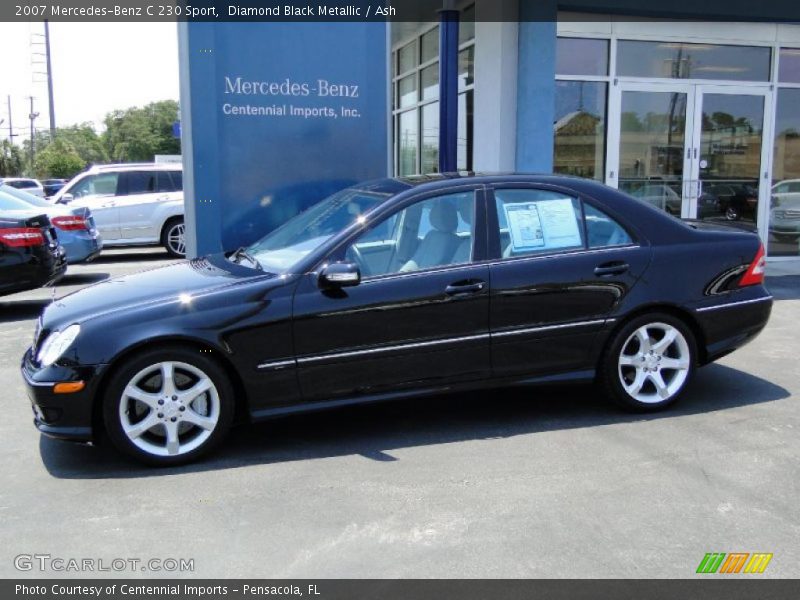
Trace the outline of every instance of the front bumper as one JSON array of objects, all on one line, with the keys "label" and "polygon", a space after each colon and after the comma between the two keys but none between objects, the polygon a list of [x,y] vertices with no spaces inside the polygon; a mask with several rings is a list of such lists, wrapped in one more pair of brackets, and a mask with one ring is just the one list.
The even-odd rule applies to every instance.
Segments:
[{"label": "front bumper", "polygon": [[[105,365],[70,367],[55,365],[45,368],[37,368],[31,361],[30,349],[22,358],[21,371],[34,416],[34,424],[41,433],[50,437],[79,442],[94,442],[93,415],[93,404],[99,380]],[[66,394],[58,394],[53,391],[56,382],[83,381],[86,385],[82,391]]]}]

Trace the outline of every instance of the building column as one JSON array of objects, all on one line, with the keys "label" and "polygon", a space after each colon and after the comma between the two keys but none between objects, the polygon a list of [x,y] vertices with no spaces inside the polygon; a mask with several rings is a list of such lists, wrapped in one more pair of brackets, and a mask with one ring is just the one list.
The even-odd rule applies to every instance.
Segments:
[{"label": "building column", "polygon": [[[473,169],[480,172],[505,171],[515,171],[517,112],[517,75],[518,31],[519,25],[516,21],[519,0],[478,0],[476,4],[474,113],[473,130]],[[499,21],[489,19],[496,16],[499,8],[505,20]]]},{"label": "building column", "polygon": [[556,25],[557,5],[556,0],[541,0],[534,2],[520,1],[519,46],[517,86],[517,117],[516,170],[523,172],[553,172],[553,129],[555,110],[555,81]]}]

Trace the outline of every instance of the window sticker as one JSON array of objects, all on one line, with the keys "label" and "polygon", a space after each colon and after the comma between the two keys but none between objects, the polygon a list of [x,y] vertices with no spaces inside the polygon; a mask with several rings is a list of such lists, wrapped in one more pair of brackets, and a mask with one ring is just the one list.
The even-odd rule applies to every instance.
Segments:
[{"label": "window sticker", "polygon": [[537,202],[526,202],[524,203],[508,203],[503,206],[505,212],[513,251],[524,251],[544,247],[545,243]]},{"label": "window sticker", "polygon": [[513,252],[522,252],[537,249],[553,249],[578,246],[582,245],[581,235],[572,201],[568,198],[503,204],[509,228],[512,248]]}]

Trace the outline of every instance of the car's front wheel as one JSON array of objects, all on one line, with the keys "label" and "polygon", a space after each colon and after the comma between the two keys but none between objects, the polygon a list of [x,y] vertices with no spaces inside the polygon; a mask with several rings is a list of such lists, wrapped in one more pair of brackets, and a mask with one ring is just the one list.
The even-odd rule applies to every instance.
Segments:
[{"label": "car's front wheel", "polygon": [[170,256],[179,258],[183,258],[186,254],[185,225],[183,218],[178,217],[172,219],[166,223],[163,229],[161,238],[162,244]]},{"label": "car's front wheel", "polygon": [[194,460],[211,450],[222,441],[232,423],[234,407],[232,387],[223,369],[208,356],[197,350],[176,347],[169,349],[149,351],[135,357],[112,375],[103,400],[103,419],[108,436],[116,447],[125,454],[149,465],[164,466],[183,464]]},{"label": "car's front wheel", "polygon": [[683,321],[669,314],[654,313],[633,319],[620,328],[607,345],[600,367],[600,380],[609,396],[625,408],[641,411],[649,411],[663,408],[676,401],[690,379],[696,365],[696,343],[692,332]]}]

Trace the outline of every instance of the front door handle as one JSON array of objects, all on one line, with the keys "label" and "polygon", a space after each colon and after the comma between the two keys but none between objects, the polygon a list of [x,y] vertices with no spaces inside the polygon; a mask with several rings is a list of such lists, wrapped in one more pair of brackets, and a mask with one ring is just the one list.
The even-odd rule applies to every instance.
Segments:
[{"label": "front door handle", "polygon": [[480,281],[474,282],[457,283],[448,285],[445,290],[446,294],[451,296],[471,294],[477,293],[483,290],[486,282]]},{"label": "front door handle", "polygon": [[598,276],[620,275],[628,271],[630,267],[627,263],[621,262],[611,262],[598,265],[594,270],[594,274]]}]

